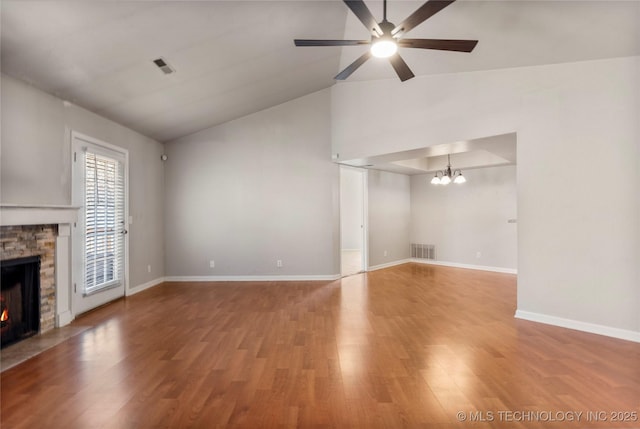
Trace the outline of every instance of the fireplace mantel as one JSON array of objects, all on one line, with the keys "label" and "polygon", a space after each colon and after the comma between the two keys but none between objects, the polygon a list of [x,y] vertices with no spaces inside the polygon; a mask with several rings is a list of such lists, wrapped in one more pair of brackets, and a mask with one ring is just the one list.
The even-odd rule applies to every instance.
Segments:
[{"label": "fireplace mantel", "polygon": [[27,225],[64,224],[69,224],[74,223],[77,219],[78,211],[80,207],[64,205],[31,205],[9,204],[0,204],[0,225],[4,226]]}]

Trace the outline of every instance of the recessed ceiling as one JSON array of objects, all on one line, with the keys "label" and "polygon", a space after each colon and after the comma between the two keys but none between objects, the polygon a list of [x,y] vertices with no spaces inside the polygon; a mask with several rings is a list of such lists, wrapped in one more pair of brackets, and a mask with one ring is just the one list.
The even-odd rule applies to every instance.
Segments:
[{"label": "recessed ceiling", "polygon": [[[364,38],[367,31],[341,1],[56,1],[2,0],[1,5],[1,66],[3,72],[32,84],[38,88],[93,111],[160,141],[166,141],[270,107],[333,85],[333,76],[357,57],[363,47],[295,48],[293,38]],[[626,56],[640,55],[640,1],[507,1],[459,0],[410,32],[411,37],[469,39],[479,39],[479,44],[471,54],[420,50],[401,50],[402,55],[417,76],[437,73],[451,73]],[[369,61],[348,80],[397,79],[387,61]],[[388,3],[389,20],[400,21],[421,5],[422,1],[392,1]],[[161,57],[177,72],[164,75],[152,61]],[[382,3],[366,1],[370,9],[379,19]]]},{"label": "recessed ceiling", "polygon": [[471,140],[446,143],[423,148],[340,162],[342,164],[357,167],[387,171],[408,175],[426,174],[445,169],[450,155],[452,167],[464,170],[516,164],[517,142],[517,137],[515,133],[509,133],[500,135],[485,137]]}]

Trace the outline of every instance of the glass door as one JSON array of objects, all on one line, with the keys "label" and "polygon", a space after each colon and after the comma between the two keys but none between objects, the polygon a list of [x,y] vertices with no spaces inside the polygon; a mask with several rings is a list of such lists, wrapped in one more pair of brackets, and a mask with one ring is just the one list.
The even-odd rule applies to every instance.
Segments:
[{"label": "glass door", "polygon": [[81,206],[73,232],[74,276],[74,294],[73,310],[76,315],[123,296],[125,292],[127,267],[127,212],[126,189],[127,153],[123,150],[75,133],[73,137],[73,170],[74,205]]}]

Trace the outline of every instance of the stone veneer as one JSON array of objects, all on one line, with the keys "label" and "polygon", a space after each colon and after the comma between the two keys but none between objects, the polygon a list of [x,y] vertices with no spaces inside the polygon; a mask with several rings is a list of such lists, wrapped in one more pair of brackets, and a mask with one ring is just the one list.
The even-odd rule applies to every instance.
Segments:
[{"label": "stone veneer", "polygon": [[55,274],[55,247],[58,225],[25,225],[23,226],[0,226],[0,260],[7,260],[24,257],[40,255],[40,334],[55,328],[56,295]]}]

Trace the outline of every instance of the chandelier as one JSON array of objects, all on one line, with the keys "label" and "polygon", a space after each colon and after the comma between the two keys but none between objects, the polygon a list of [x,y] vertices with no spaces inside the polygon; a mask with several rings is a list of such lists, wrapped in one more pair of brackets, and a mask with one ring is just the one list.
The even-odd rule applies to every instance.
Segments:
[{"label": "chandelier", "polygon": [[466,180],[462,173],[460,169],[457,169],[452,172],[450,161],[450,155],[447,155],[448,163],[446,169],[442,170],[436,171],[434,178],[431,180],[431,184],[438,185],[438,184],[445,185],[449,184],[452,181],[457,184],[461,184],[466,182]]}]

